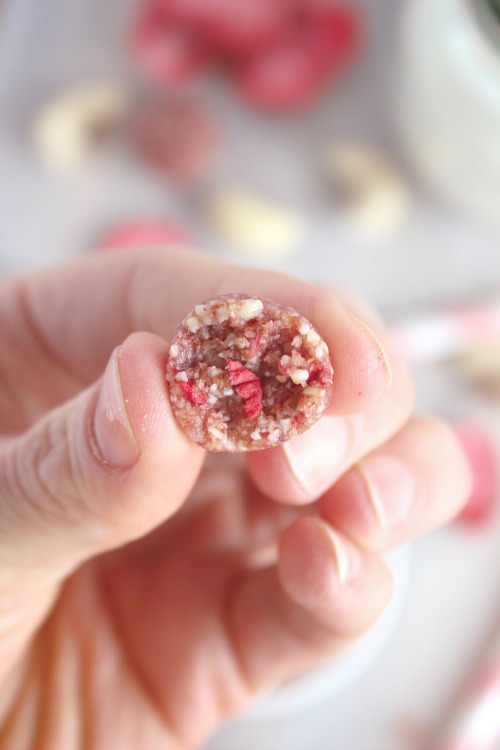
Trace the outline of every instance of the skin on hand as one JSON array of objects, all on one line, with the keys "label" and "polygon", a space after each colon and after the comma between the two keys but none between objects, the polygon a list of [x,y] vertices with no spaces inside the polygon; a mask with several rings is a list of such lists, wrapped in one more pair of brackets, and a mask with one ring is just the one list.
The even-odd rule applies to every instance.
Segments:
[{"label": "skin on hand", "polygon": [[[234,267],[187,249],[153,249],[90,257],[64,267],[0,280],[0,423],[4,430],[0,447],[0,750],[23,748],[127,748],[189,750],[196,748],[223,719],[244,709],[259,694],[349,646],[375,622],[391,595],[391,576],[380,554],[444,522],[458,511],[467,496],[469,479],[462,454],[450,430],[433,420],[412,418],[413,386],[379,324],[357,314],[336,295],[281,274]],[[187,311],[199,301],[229,292],[256,294],[296,308],[313,322],[328,343],[335,371],[334,395],[327,414],[313,429],[283,447],[248,455],[208,457],[180,431],[170,409],[165,373],[168,340]]]}]

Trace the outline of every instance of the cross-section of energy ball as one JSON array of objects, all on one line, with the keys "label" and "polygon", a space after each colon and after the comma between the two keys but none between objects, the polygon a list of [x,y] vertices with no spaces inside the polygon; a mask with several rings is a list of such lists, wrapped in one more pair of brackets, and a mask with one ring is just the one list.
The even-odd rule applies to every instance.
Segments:
[{"label": "cross-section of energy ball", "polygon": [[190,438],[207,450],[235,452],[264,449],[278,445],[303,432],[313,425],[325,411],[331,396],[333,371],[327,345],[309,321],[294,310],[265,299],[238,294],[219,296],[195,306],[180,325],[170,345],[167,372],[171,403],[179,425]]}]

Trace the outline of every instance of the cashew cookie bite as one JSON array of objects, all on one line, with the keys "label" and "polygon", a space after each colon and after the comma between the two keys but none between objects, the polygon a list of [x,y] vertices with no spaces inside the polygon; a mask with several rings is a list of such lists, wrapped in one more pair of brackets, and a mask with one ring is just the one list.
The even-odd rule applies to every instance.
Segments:
[{"label": "cashew cookie bite", "polygon": [[264,449],[278,445],[303,432],[313,425],[324,412],[330,400],[333,372],[327,345],[309,321],[294,310],[265,299],[239,294],[231,294],[218,297],[195,306],[179,326],[170,345],[167,370],[171,404],[179,425],[192,441],[211,451],[237,452]]}]

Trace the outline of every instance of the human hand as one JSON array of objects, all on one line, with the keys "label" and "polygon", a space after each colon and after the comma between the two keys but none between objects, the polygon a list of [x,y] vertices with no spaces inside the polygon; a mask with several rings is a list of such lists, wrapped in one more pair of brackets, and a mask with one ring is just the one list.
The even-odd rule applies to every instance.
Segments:
[{"label": "human hand", "polygon": [[[243,709],[255,696],[329,656],[341,652],[372,625],[391,596],[391,576],[380,554],[448,520],[466,498],[470,479],[459,449],[449,429],[433,420],[412,418],[412,383],[383,331],[370,327],[336,296],[282,274],[233,267],[186,249],[154,249],[89,257],[64,267],[0,280],[0,570],[0,750],[99,748],[193,750],[225,718]],[[256,294],[296,308],[313,322],[329,345],[335,371],[333,396],[328,412],[309,432],[280,447],[244,456],[212,456],[201,472],[205,451],[185,438],[171,412],[165,376],[168,338],[189,309],[203,299],[230,292]]]}]

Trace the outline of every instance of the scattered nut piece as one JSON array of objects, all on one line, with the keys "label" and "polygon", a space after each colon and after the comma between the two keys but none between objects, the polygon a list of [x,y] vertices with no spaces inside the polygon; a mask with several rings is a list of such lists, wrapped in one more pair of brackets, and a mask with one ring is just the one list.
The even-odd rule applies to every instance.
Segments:
[{"label": "scattered nut piece", "polygon": [[32,129],[32,143],[38,157],[42,163],[52,170],[69,171],[81,167],[94,153],[102,138],[123,119],[129,104],[128,91],[119,83],[97,83],[84,85],[62,92],[47,103],[36,116]]},{"label": "scattered nut piece", "polygon": [[383,240],[391,237],[403,224],[410,212],[412,201],[410,189],[404,178],[386,154],[374,147],[366,144],[353,142],[341,142],[330,144],[323,153],[323,162],[326,173],[333,182],[339,193],[343,212],[349,223],[363,239]]},{"label": "scattered nut piece", "polygon": [[249,254],[261,257],[284,258],[293,253],[301,240],[304,232],[304,220],[296,211],[243,188],[226,187],[209,194],[206,204],[206,212],[210,224],[224,242]]}]

